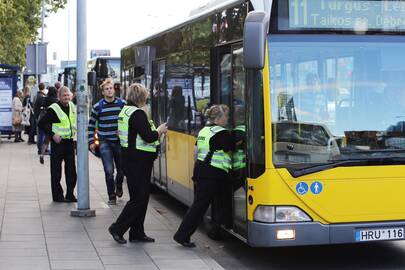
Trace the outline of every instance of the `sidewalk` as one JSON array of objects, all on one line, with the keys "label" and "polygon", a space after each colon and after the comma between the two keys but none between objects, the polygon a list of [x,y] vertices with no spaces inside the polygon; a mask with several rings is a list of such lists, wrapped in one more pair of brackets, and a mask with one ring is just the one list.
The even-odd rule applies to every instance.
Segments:
[{"label": "sidewalk", "polygon": [[36,154],[36,146],[23,143],[16,144],[3,138],[0,147],[0,224],[1,231],[0,240],[0,269],[9,270],[86,269],[126,270],[133,269],[151,270],[160,269],[222,269],[222,267],[207,255],[203,248],[188,249],[180,246],[171,239],[180,219],[174,222],[163,217],[159,212],[159,204],[151,198],[145,223],[146,233],[156,239],[156,243],[129,243],[125,245],[120,245],[114,242],[107,231],[108,226],[113,222],[127,201],[127,188],[124,188],[125,196],[118,201],[118,205],[110,207],[106,204],[107,198],[103,171],[101,161],[90,154],[90,180],[91,208],[96,210],[96,217],[90,218],[76,218],[70,216],[70,211],[76,208],[76,204],[58,203],[52,203],[50,184],[49,157],[45,157],[45,165],[41,165]]}]

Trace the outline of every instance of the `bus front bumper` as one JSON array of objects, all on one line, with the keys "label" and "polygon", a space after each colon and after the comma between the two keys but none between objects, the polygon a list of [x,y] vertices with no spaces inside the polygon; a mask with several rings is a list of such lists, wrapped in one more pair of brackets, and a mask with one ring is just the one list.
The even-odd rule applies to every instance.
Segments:
[{"label": "bus front bumper", "polygon": [[[360,243],[360,241],[356,240],[356,232],[359,230],[365,230],[370,229],[375,230],[391,228],[405,228],[405,221],[387,222],[363,223],[337,224],[325,225],[317,222],[289,223],[280,223],[274,224],[249,221],[248,224],[248,244],[255,247],[270,247],[291,246],[314,245],[334,244],[353,243]],[[277,237],[277,232],[281,230],[294,230],[294,239],[278,240]],[[402,239],[389,239],[392,240],[404,240]]]}]

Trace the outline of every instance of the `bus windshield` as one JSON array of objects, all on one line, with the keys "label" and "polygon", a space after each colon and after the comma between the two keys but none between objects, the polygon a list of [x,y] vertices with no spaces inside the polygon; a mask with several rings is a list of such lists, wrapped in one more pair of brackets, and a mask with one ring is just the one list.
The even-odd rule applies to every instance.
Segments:
[{"label": "bus windshield", "polygon": [[287,167],[307,167],[316,164],[334,163],[344,160],[360,160],[405,158],[405,36],[353,35],[317,35],[269,35],[269,53],[273,149],[273,160],[275,165]]}]

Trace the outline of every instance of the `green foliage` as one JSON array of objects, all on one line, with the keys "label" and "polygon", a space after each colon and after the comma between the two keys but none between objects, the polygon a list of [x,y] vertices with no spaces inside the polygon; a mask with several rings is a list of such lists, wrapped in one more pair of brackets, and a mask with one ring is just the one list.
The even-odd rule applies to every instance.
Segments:
[{"label": "green foliage", "polygon": [[[21,67],[25,65],[25,45],[36,41],[38,35],[37,31],[41,26],[41,0],[0,0],[0,63],[4,63],[13,65],[17,65]],[[64,7],[67,1],[68,0],[45,0],[45,9],[49,12],[57,12],[57,10]]]}]

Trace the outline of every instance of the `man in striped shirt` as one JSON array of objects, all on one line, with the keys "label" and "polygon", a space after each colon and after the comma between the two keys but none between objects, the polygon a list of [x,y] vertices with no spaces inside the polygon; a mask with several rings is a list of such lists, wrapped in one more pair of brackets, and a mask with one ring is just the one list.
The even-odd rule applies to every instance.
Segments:
[{"label": "man in striped shirt", "polygon": [[[121,166],[121,161],[120,144],[118,136],[118,116],[122,108],[125,104],[124,100],[115,97],[115,92],[112,81],[107,79],[100,86],[104,98],[95,104],[92,109],[88,127],[89,141],[90,148],[93,152],[96,147],[94,136],[96,131],[100,143],[99,148],[105,174],[108,195],[109,197],[108,204],[116,204],[116,196],[121,197],[123,194],[122,184],[123,180],[123,174]],[[114,163],[117,171],[116,177],[114,183]]]}]

